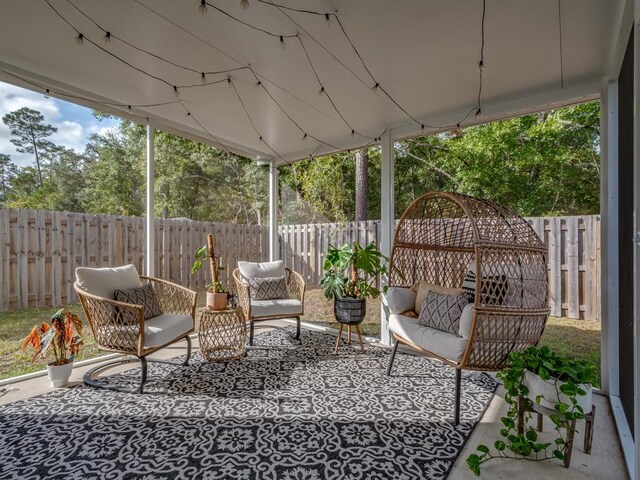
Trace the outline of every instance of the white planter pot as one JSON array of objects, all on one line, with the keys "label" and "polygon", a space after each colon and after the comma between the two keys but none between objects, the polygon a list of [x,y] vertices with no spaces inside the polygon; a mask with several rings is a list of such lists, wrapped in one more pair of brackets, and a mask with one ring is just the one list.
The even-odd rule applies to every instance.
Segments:
[{"label": "white planter pot", "polygon": [[[565,403],[571,406],[572,404],[569,397],[560,392],[560,386],[565,383],[552,378],[545,381],[536,374],[526,371],[524,378],[524,383],[529,390],[528,398],[535,404],[537,404],[536,399],[539,395],[542,395],[539,405],[552,409],[559,403]],[[583,410],[585,414],[590,413],[592,409],[592,385],[583,384],[579,386],[586,391],[586,396],[576,396],[577,403]]]},{"label": "white planter pot", "polygon": [[72,372],[73,366],[73,362],[63,365],[59,366],[53,365],[47,365],[48,376],[51,382],[52,387],[55,388],[62,387],[68,384]]}]

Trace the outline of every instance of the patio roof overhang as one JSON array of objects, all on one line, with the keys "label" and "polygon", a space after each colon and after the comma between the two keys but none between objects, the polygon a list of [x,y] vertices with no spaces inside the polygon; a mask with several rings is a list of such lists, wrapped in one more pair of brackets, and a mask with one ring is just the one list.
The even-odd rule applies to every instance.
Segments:
[{"label": "patio roof overhang", "polygon": [[[373,143],[391,129],[396,140],[462,125],[478,123],[596,98],[611,64],[624,0],[488,0],[486,5],[484,63],[481,100],[482,116],[477,117],[483,10],[481,1],[421,1],[390,2],[381,0],[274,2],[291,7],[338,15],[317,15],[289,10],[266,0],[249,0],[249,8],[242,10],[240,1],[213,1],[202,15],[198,1],[126,0],[115,2],[90,2],[79,0],[49,0],[35,3],[13,0],[3,2],[0,20],[0,79],[81,104],[143,122],[151,120],[157,128],[214,145],[221,143],[236,153],[260,160],[272,160],[278,164]],[[105,42],[105,30],[112,33],[111,42]],[[76,41],[79,31],[85,37],[82,44]],[[206,74],[203,85],[201,72],[223,72]]]}]

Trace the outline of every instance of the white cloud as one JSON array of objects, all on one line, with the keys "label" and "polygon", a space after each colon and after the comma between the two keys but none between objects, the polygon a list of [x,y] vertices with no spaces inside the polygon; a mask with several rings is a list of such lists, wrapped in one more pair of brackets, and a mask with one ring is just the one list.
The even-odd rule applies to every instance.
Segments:
[{"label": "white cloud", "polygon": [[[45,122],[59,130],[49,138],[52,142],[83,153],[88,137],[94,133],[103,133],[115,127],[113,125],[104,126],[89,114],[90,110],[77,106],[71,107],[68,103],[62,111],[61,108],[62,102],[51,98],[47,99],[42,94],[23,89],[9,84],[0,83],[0,117],[19,108],[26,107],[39,111],[44,116]],[[0,121],[0,153],[10,154],[13,162],[19,165],[27,165],[32,163],[33,159],[31,155],[17,152],[14,145],[10,142],[11,138],[10,130]],[[73,112],[77,118],[64,118],[67,111]]]}]

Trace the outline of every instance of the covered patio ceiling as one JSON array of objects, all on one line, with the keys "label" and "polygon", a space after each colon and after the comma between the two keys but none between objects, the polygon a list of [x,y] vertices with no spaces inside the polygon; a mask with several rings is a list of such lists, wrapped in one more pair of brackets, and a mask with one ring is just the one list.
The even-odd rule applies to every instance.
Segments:
[{"label": "covered patio ceiling", "polygon": [[294,2],[290,0],[211,0],[204,9],[198,0],[121,0],[102,2],[82,0],[3,1],[0,19],[0,79],[70,101],[144,122],[150,119],[157,128],[230,149],[235,153],[278,164],[373,143],[392,129],[395,138],[404,138],[444,129],[496,119],[597,97],[610,67],[623,0],[487,0],[483,23],[483,1],[477,0],[446,1],[325,0]]}]

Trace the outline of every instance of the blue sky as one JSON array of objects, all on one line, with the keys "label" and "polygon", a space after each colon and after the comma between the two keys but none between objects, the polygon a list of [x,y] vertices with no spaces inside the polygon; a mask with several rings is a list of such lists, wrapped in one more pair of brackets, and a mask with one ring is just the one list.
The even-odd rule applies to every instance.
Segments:
[{"label": "blue sky", "polygon": [[[59,130],[49,138],[55,143],[73,149],[79,152],[83,151],[90,135],[94,133],[103,133],[116,126],[119,121],[108,119],[98,121],[91,115],[93,110],[53,98],[46,99],[42,94],[0,82],[0,119],[5,114],[23,107],[28,107],[41,112],[45,118],[45,122],[50,124]],[[0,121],[0,153],[8,154],[14,163],[22,166],[32,164],[33,160],[31,155],[17,152],[14,145],[10,141],[11,137],[9,129]]]}]

